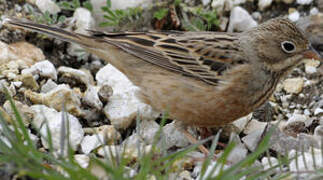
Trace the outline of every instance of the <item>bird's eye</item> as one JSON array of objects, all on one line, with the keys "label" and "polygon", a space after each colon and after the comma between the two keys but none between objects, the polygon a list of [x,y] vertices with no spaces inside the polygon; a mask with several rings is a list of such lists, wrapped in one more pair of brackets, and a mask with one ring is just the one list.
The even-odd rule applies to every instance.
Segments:
[{"label": "bird's eye", "polygon": [[281,43],[281,46],[284,52],[288,53],[292,53],[295,52],[296,48],[294,43],[289,41],[285,41]]}]

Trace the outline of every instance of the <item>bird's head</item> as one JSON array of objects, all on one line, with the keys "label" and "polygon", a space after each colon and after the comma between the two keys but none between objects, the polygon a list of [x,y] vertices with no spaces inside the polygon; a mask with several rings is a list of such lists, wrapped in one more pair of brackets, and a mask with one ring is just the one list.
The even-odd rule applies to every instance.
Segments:
[{"label": "bird's head", "polygon": [[286,71],[294,67],[300,63],[305,59],[316,59],[322,61],[322,59],[318,53],[314,49],[304,35],[304,33],[293,23],[287,19],[281,18],[277,18],[270,20],[251,30],[244,33],[246,35],[250,37],[250,42],[245,42],[246,46],[251,46],[247,49],[254,49],[254,52],[248,52],[258,58],[254,58],[255,61],[263,63],[272,71]]}]

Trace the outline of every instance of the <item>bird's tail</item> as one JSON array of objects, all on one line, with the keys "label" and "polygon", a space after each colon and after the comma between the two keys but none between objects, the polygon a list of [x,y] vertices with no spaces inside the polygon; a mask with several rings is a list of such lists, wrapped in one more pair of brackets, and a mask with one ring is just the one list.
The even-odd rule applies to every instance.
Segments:
[{"label": "bird's tail", "polygon": [[3,20],[2,24],[6,26],[15,27],[37,32],[48,35],[61,40],[76,43],[85,46],[90,46],[89,42],[90,38],[88,36],[76,33],[63,30],[58,28],[52,27],[45,25],[24,21],[12,18],[7,18]]}]

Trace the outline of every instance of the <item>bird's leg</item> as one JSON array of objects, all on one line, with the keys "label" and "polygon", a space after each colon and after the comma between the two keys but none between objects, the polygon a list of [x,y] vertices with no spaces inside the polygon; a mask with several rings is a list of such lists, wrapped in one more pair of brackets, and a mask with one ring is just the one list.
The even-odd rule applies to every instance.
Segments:
[{"label": "bird's leg", "polygon": [[[199,130],[202,140],[208,138],[213,135],[209,128],[204,127],[200,127]],[[227,147],[225,146],[227,145],[221,142],[217,142],[217,145],[223,148]]]},{"label": "bird's leg", "polygon": [[[194,137],[185,129],[181,130],[181,131],[192,144],[197,144],[198,142],[198,140]],[[203,145],[199,145],[198,147],[201,152],[206,156],[210,155],[209,154],[209,150]]]}]

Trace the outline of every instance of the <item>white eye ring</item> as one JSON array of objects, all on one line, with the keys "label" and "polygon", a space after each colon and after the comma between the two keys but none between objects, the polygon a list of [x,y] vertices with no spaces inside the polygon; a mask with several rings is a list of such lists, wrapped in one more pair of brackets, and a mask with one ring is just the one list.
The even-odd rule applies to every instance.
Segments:
[{"label": "white eye ring", "polygon": [[292,53],[296,51],[296,47],[294,43],[290,41],[283,41],[281,44],[281,46],[282,50],[286,53]]}]

